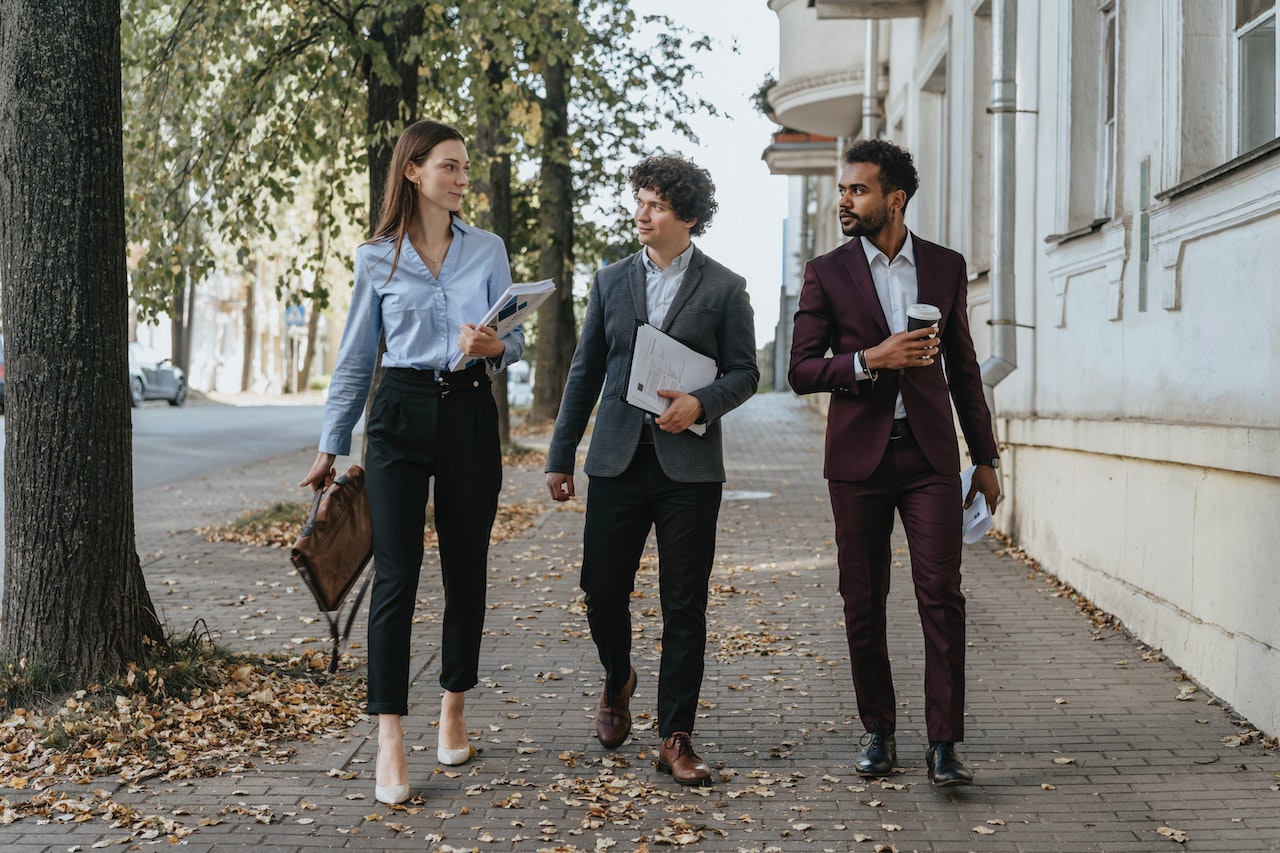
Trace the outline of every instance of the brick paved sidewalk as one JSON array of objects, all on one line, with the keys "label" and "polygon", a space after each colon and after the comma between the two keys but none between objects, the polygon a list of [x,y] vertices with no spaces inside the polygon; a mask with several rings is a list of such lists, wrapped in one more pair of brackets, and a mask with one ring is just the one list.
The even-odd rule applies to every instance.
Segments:
[{"label": "brick paved sidewalk", "polygon": [[[492,549],[488,623],[481,663],[483,682],[469,697],[467,719],[481,752],[473,763],[446,773],[434,760],[441,581],[433,554],[424,569],[414,646],[414,701],[406,726],[414,800],[403,810],[372,801],[373,724],[359,724],[345,738],[300,745],[295,761],[242,774],[114,793],[116,800],[195,826],[202,816],[222,819],[183,840],[188,850],[325,850],[628,851],[672,847],[702,851],[1027,851],[1280,850],[1280,755],[1230,741],[1242,731],[1204,692],[1180,702],[1178,672],[1119,631],[1096,629],[1046,582],[985,539],[965,552],[965,588],[969,599],[968,740],[961,751],[979,777],[972,788],[936,790],[928,786],[923,762],[922,640],[900,540],[889,635],[901,703],[898,738],[901,772],[883,783],[860,780],[850,771],[859,736],[837,594],[830,513],[821,473],[822,419],[789,394],[761,394],[727,420],[729,465],[711,607],[708,663],[696,744],[721,775],[714,788],[684,790],[652,769],[659,620],[652,557],[642,573],[634,604],[638,683],[635,734],[616,754],[597,745],[591,720],[601,678],[576,584],[582,507],[547,508],[533,529]],[[222,480],[138,496],[139,540],[151,592],[171,626],[183,631],[198,616],[232,646],[277,649],[319,629],[308,594],[287,574],[284,552],[205,542],[189,530],[289,496],[314,454],[307,449]],[[26,819],[0,830],[4,851],[85,850],[123,835],[99,821],[53,826]],[[504,501],[544,500],[540,466],[507,471]]]}]

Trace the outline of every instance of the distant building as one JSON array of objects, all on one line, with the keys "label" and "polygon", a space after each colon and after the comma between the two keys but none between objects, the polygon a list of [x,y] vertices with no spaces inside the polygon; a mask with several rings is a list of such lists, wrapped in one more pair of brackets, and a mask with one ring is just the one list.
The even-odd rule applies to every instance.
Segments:
[{"label": "distant building", "polygon": [[[1040,562],[1271,734],[1280,733],[1280,416],[1280,287],[1280,137],[1275,0],[1128,2],[1085,0],[1047,4],[989,0],[768,0],[782,27],[779,80],[768,96],[780,124],[801,134],[779,133],[764,155],[774,173],[793,176],[777,362],[785,365],[803,260],[841,243],[834,216],[838,151],[867,130],[900,142],[915,153],[923,184],[906,217],[913,232],[962,251],[969,260],[971,323],[993,394],[1005,494],[997,523]],[[993,129],[993,77],[1013,99],[994,113],[1012,117],[1014,145],[1002,157]],[[1012,75],[1001,77],[993,44],[999,22],[1011,18]],[[993,199],[993,178],[1012,156],[1013,203],[1002,212]]]}]

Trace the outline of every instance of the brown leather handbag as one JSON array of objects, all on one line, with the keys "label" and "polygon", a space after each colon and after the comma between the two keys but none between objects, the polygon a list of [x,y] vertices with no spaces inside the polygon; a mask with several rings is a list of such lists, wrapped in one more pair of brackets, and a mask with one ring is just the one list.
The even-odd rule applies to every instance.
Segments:
[{"label": "brown leather handbag", "polygon": [[360,589],[347,617],[345,630],[339,631],[339,613],[347,596],[368,564],[373,554],[372,526],[365,484],[364,470],[359,465],[352,465],[328,487],[315,493],[311,510],[300,534],[291,551],[291,559],[330,624],[334,648],[328,672],[337,671],[341,643],[348,637],[356,614],[372,577],[371,572]]}]

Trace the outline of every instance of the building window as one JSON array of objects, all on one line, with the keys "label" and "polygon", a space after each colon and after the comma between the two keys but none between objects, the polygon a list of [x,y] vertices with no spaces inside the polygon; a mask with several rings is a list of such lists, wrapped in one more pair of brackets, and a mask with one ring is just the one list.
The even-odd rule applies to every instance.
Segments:
[{"label": "building window", "polygon": [[1238,153],[1245,153],[1280,136],[1280,127],[1277,123],[1277,83],[1278,69],[1276,43],[1276,0],[1236,0],[1234,30],[1237,65]]},{"label": "building window", "polygon": [[927,189],[916,196],[917,213],[915,221],[922,236],[946,244],[953,242],[949,230],[948,203],[950,196],[950,116],[947,89],[948,59],[944,53],[920,83],[920,133],[918,146],[917,166],[921,176],[921,182]]},{"label": "building window", "polygon": [[1099,128],[1096,201],[1095,199],[1095,219],[1105,219],[1111,217],[1114,203],[1117,126],[1117,18],[1114,0],[1106,0],[1099,5],[1102,16],[1099,70]]},{"label": "building window", "polygon": [[992,117],[989,111],[992,89],[992,41],[990,3],[984,2],[975,10],[972,20],[971,61],[970,65],[972,76],[970,105],[971,115],[971,153],[959,167],[970,169],[968,178],[961,177],[962,192],[967,192],[970,202],[960,210],[968,210],[959,223],[962,233],[967,230],[969,238],[965,252],[971,274],[989,272],[992,245],[993,139]]},{"label": "building window", "polygon": [[1108,54],[1104,47],[1104,19],[1114,21],[1115,15],[1110,3],[1099,2],[1058,3],[1059,27],[1059,44],[1062,60],[1060,75],[1068,83],[1060,92],[1059,114],[1065,137],[1066,156],[1058,165],[1058,203],[1063,206],[1058,217],[1060,236],[1089,233],[1097,229],[1108,217],[1109,202],[1104,189],[1111,179],[1106,174],[1114,164],[1114,147],[1106,142],[1109,129],[1105,126],[1107,81],[1114,79],[1114,63],[1100,61],[1105,56],[1115,57],[1114,49]]}]

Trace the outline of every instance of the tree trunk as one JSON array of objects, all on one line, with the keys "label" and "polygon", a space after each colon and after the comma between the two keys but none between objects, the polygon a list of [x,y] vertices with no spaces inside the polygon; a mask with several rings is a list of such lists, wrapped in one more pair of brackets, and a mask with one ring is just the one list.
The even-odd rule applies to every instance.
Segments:
[{"label": "tree trunk", "polygon": [[[307,310],[307,329],[305,341],[305,353],[298,380],[299,392],[307,390],[314,361],[319,322],[318,300],[313,298]],[[325,223],[325,216],[321,213],[317,218],[316,228],[317,248],[317,258],[327,258],[328,233]],[[321,278],[324,272],[323,263],[316,273],[315,288],[320,288],[322,284]]]},{"label": "tree trunk", "polygon": [[[371,39],[380,43],[396,79],[385,79],[379,75],[370,55],[366,54],[363,69],[367,85],[367,120],[369,176],[369,222],[367,233],[371,236],[376,228],[382,205],[384,187],[395,142],[400,132],[417,118],[419,72],[416,58],[405,58],[411,40],[421,34],[424,20],[422,6],[415,4],[394,17],[379,14],[371,31]],[[384,371],[380,361],[386,345],[383,339],[379,346],[378,358],[365,406],[366,424]]]},{"label": "tree trunk", "polygon": [[394,76],[385,78],[379,75],[371,54],[366,54],[363,65],[364,76],[367,84],[367,120],[369,177],[369,235],[375,229],[381,210],[384,187],[395,142],[403,128],[417,119],[418,91],[418,66],[416,57],[405,58],[411,42],[422,32],[424,18],[421,4],[414,4],[405,9],[396,11],[395,15],[381,14],[376,18],[370,32],[371,40],[381,45]]},{"label": "tree trunk", "polygon": [[249,392],[252,386],[254,359],[257,348],[255,309],[258,279],[256,262],[252,261],[246,266],[246,294],[243,317],[243,330],[244,338],[241,383],[241,392]]},{"label": "tree trunk", "polygon": [[318,336],[319,312],[316,308],[316,303],[313,299],[308,310],[307,329],[305,341],[305,352],[298,379],[299,393],[306,391],[308,388],[316,350],[316,344]]},{"label": "tree trunk", "polygon": [[[486,88],[477,93],[477,116],[473,158],[480,166],[472,183],[474,195],[487,199],[487,209],[480,212],[485,221],[481,224],[503,239],[510,260],[512,247],[513,217],[511,203],[512,163],[506,147],[510,141],[509,119],[500,98],[501,89],[508,75],[507,66],[490,58],[485,67]],[[503,371],[493,376],[493,392],[497,406],[500,440],[504,448],[510,447],[510,415],[507,391],[507,372]],[[484,52],[491,57],[494,50],[492,42],[486,39]]]},{"label": "tree trunk", "polygon": [[563,61],[548,57],[543,72],[546,95],[542,103],[542,164],[539,189],[540,217],[539,277],[555,279],[557,291],[538,308],[538,340],[535,379],[530,419],[534,421],[551,421],[556,417],[577,340],[572,281],[573,200],[571,146],[568,131],[568,69]]},{"label": "tree trunk", "polygon": [[5,590],[0,638],[3,654],[88,680],[114,675],[164,638],[142,576],[134,540],[130,416],[126,356],[128,298],[125,252],[119,0],[0,0],[0,223],[0,264],[6,327]]},{"label": "tree trunk", "polygon": [[188,273],[184,277],[183,285],[175,292],[173,300],[173,309],[171,313],[171,342],[172,360],[187,376],[189,385],[191,372],[192,330],[194,326],[194,312],[197,283]]}]

